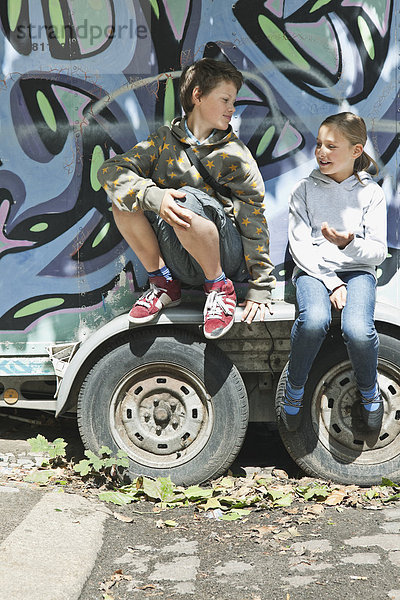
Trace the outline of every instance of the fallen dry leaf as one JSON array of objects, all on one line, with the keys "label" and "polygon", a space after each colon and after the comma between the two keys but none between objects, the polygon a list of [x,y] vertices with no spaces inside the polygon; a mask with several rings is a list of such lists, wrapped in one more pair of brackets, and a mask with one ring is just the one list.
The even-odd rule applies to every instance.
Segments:
[{"label": "fallen dry leaf", "polygon": [[132,523],[134,520],[133,518],[122,514],[117,512],[114,512],[113,515],[117,520],[128,523]]},{"label": "fallen dry leaf", "polygon": [[289,477],[286,471],[285,471],[281,469],[273,469],[272,474],[275,477],[279,478],[288,479]]},{"label": "fallen dry leaf", "polygon": [[286,513],[290,515],[294,515],[298,514],[299,510],[299,508],[297,507],[289,507],[285,508],[285,513]]},{"label": "fallen dry leaf", "polygon": [[110,579],[110,580],[103,582],[100,584],[100,590],[107,592],[114,586],[118,586],[119,582],[123,580],[127,580],[128,581],[132,580],[132,576],[130,575],[124,575],[123,571],[121,569],[117,569],[112,575]]},{"label": "fallen dry leaf", "polygon": [[324,501],[324,504],[331,506],[337,505],[341,503],[346,496],[347,495],[345,491],[337,489],[338,490],[334,490]]},{"label": "fallen dry leaf", "polygon": [[254,493],[254,487],[242,486],[237,490],[235,495],[238,497],[244,497],[249,494],[252,493]]},{"label": "fallen dry leaf", "polygon": [[306,506],[303,513],[315,515],[320,515],[325,509],[326,508],[322,505],[320,504],[316,504],[311,506]]},{"label": "fallen dry leaf", "polygon": [[156,589],[156,585],[152,584],[147,584],[143,586],[135,586],[135,589],[145,590],[150,589]]},{"label": "fallen dry leaf", "polygon": [[260,527],[256,527],[252,528],[253,535],[256,537],[262,537],[268,534],[272,533],[277,529],[271,526],[258,526]]}]

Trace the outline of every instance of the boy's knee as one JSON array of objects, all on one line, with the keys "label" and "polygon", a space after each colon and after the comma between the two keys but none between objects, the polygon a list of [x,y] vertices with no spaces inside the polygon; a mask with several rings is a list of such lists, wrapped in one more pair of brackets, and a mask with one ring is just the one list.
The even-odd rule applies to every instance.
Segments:
[{"label": "boy's knee", "polygon": [[216,226],[214,222],[206,217],[203,216],[195,213],[193,213],[192,220],[192,224],[204,228],[212,229],[216,228]]},{"label": "boy's knee", "polygon": [[[191,214],[190,227],[183,232],[187,235],[206,235],[210,234],[215,236],[216,232],[218,235],[218,229],[216,225],[213,221],[194,212],[189,210]],[[182,233],[182,227],[173,227],[177,233]]]}]

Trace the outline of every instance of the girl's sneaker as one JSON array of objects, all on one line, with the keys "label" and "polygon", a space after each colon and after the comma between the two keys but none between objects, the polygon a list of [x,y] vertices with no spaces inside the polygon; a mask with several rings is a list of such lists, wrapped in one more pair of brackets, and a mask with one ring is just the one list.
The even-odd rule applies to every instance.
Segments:
[{"label": "girl's sneaker", "polygon": [[365,424],[370,431],[377,430],[381,428],[384,412],[383,399],[381,394],[379,390],[376,396],[372,398],[366,398],[361,395],[361,415]]},{"label": "girl's sneaker", "polygon": [[210,283],[205,283],[203,287],[207,297],[204,309],[204,325],[203,329],[206,339],[216,339],[223,336],[232,326],[234,322],[234,317],[236,305],[236,296],[232,280],[226,279],[226,281],[222,281]]},{"label": "girl's sneaker", "polygon": [[299,398],[295,398],[289,391],[286,383],[284,397],[280,409],[280,417],[287,431],[292,432],[296,431],[298,429],[302,419],[303,397]]},{"label": "girl's sneaker", "polygon": [[173,280],[167,281],[162,275],[149,278],[150,287],[135,303],[128,316],[129,321],[138,324],[145,323],[155,318],[163,308],[176,306],[180,304],[181,300],[181,285],[179,280]]}]

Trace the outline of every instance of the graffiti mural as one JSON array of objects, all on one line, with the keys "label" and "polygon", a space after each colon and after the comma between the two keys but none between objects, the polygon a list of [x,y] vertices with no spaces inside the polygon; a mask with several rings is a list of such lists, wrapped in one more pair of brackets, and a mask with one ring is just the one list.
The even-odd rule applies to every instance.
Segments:
[{"label": "graffiti mural", "polygon": [[176,85],[182,67],[206,55],[231,62],[244,73],[245,83],[239,94],[233,127],[256,157],[266,185],[266,212],[271,234],[271,258],[277,266],[277,298],[287,297],[291,267],[287,252],[287,198],[294,183],[313,169],[315,136],[320,123],[326,115],[348,109],[365,117],[370,134],[367,150],[380,165],[379,183],[384,187],[388,203],[389,257],[379,271],[379,294],[393,304],[399,303],[399,231],[397,103],[397,62],[395,6],[393,0],[253,0],[251,12],[246,0],[140,0],[43,0],[35,3],[24,0],[0,3],[1,114],[0,177],[0,273],[6,289],[0,299],[0,328],[6,339],[21,339],[28,333],[31,341],[67,339],[73,330],[78,338],[130,307],[132,291],[145,282],[145,272],[116,229],[106,195],[97,181],[96,171],[104,159],[126,150],[181,112]]}]

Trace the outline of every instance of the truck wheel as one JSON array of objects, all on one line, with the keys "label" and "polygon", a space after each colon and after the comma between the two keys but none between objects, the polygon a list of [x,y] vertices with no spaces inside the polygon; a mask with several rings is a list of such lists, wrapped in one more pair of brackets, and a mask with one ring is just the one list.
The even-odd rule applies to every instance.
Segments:
[{"label": "truck wheel", "polygon": [[248,400],[243,382],[235,366],[218,348],[180,330],[147,328],[108,348],[105,355],[96,363],[88,374],[81,388],[78,403],[78,423],[82,439],[86,448],[98,453],[103,444],[115,452],[122,448],[128,455],[130,464],[129,471],[130,476],[144,475],[153,477],[168,476],[178,485],[188,485],[202,482],[220,475],[232,464],[243,443],[248,423]]},{"label": "truck wheel", "polygon": [[[289,433],[280,421],[278,426],[283,442],[292,458],[307,474],[344,484],[353,484],[364,486],[380,484],[383,477],[398,483],[400,479],[400,341],[387,335],[381,334],[378,369],[378,381],[384,399],[385,413],[380,431],[371,432],[366,429],[361,417],[358,394],[352,370],[344,344],[340,339],[326,341],[315,360],[306,385],[302,424],[296,432]],[[276,399],[278,409],[283,396],[287,365],[279,381]]]}]

